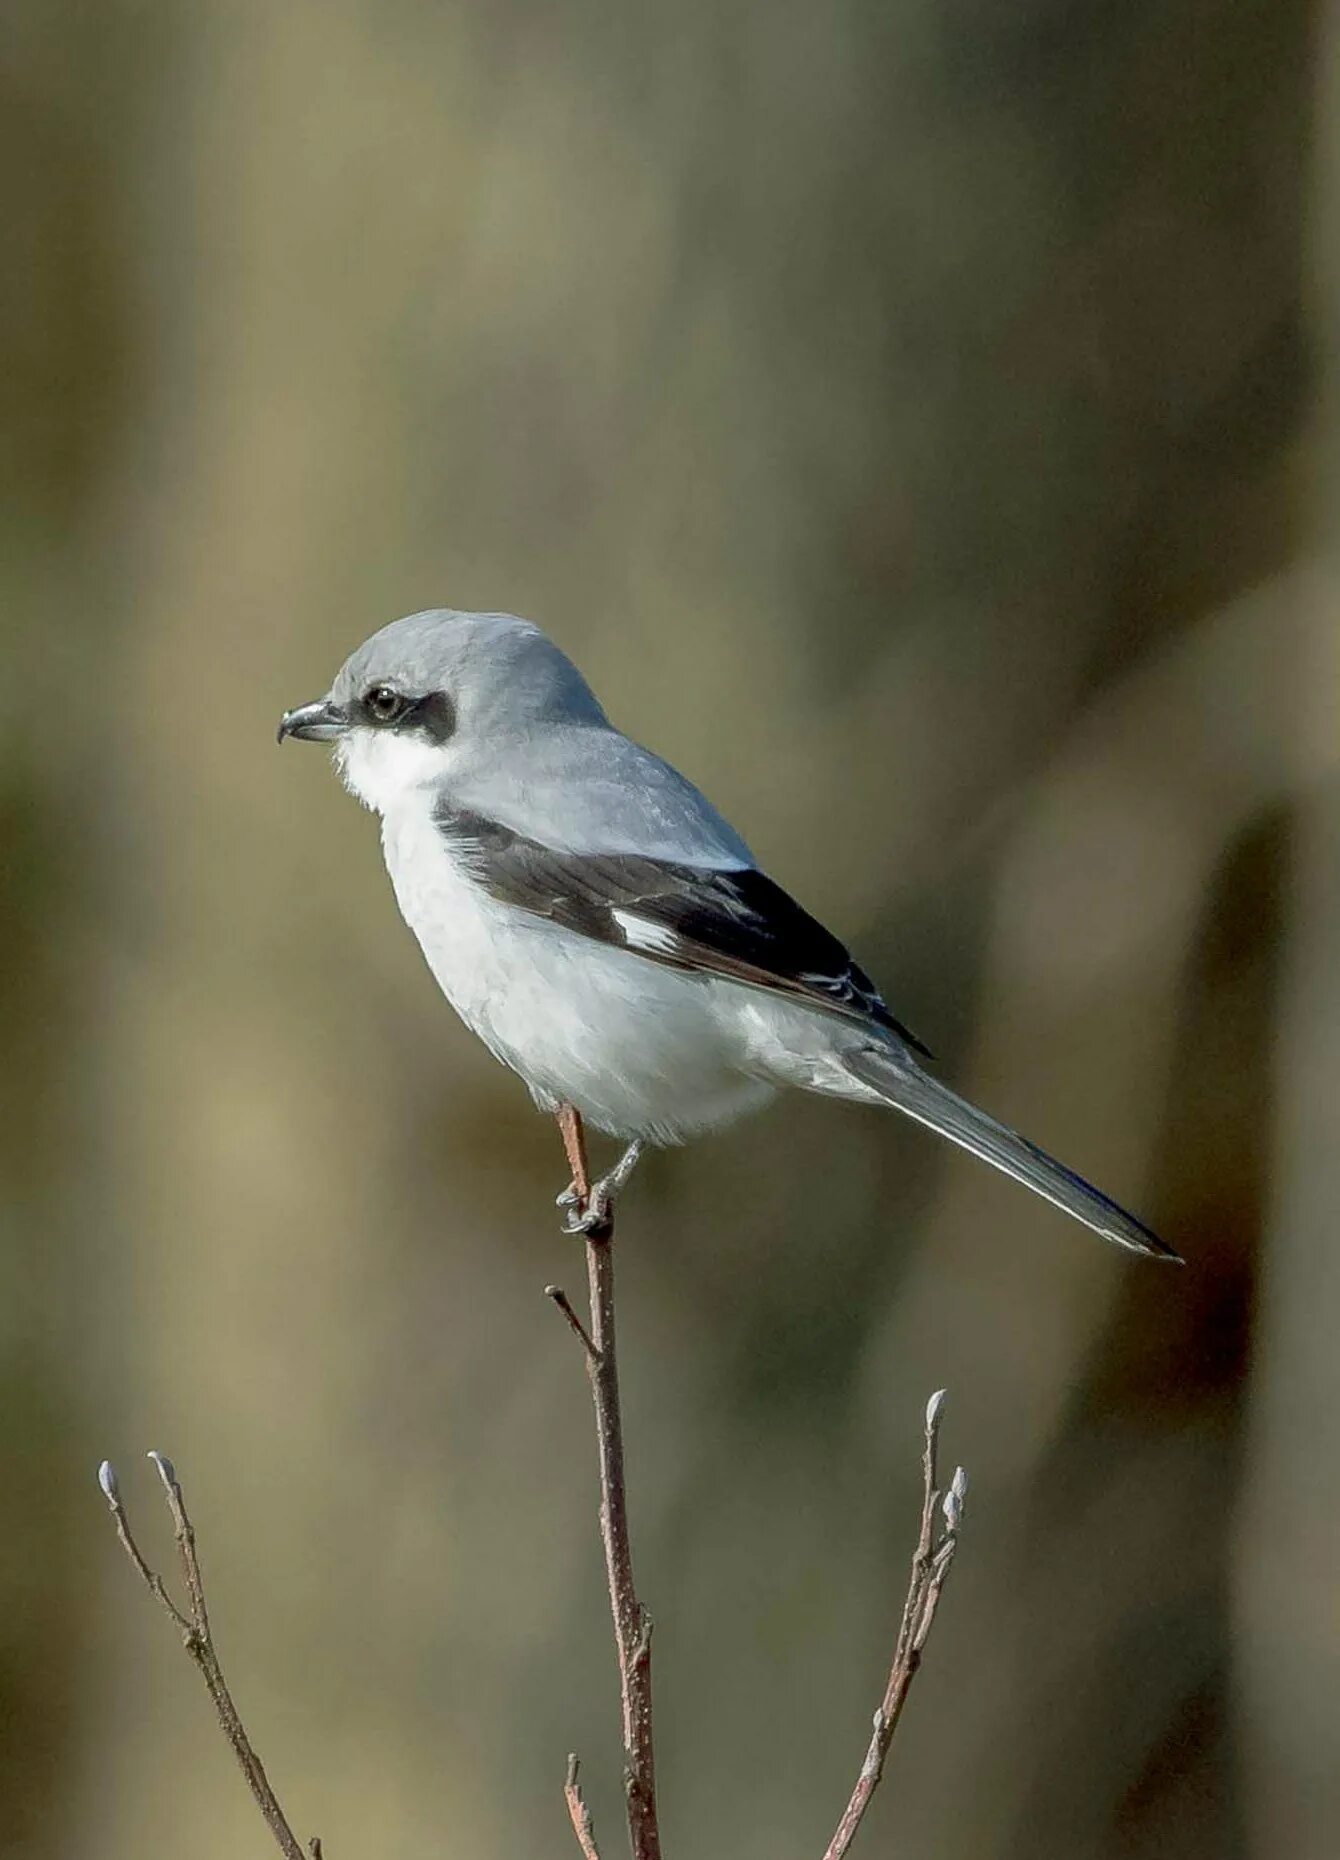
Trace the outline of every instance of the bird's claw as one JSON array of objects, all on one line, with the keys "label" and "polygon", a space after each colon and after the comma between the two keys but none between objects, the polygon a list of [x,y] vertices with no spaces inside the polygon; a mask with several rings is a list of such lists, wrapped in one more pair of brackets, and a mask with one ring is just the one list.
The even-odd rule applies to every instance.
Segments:
[{"label": "bird's claw", "polygon": [[574,1181],[556,1198],[557,1206],[567,1211],[562,1231],[571,1234],[592,1235],[607,1232],[611,1227],[615,1200],[626,1185],[643,1151],[643,1142],[635,1140],[629,1143],[618,1163],[605,1175],[590,1185],[589,1193],[583,1197]]},{"label": "bird's claw", "polygon": [[592,1186],[590,1198],[584,1201],[572,1187],[558,1197],[558,1205],[566,1210],[561,1230],[566,1234],[574,1236],[591,1236],[607,1231],[610,1225],[613,1203],[611,1195],[602,1182]]}]

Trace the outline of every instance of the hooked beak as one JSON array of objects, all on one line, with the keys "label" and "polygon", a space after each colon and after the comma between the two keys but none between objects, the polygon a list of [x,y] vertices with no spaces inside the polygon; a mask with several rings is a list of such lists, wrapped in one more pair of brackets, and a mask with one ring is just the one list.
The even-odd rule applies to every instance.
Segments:
[{"label": "hooked beak", "polygon": [[327,698],[285,712],[278,727],[276,742],[282,743],[287,736],[307,741],[328,742],[336,740],[348,726],[348,715],[342,708]]}]

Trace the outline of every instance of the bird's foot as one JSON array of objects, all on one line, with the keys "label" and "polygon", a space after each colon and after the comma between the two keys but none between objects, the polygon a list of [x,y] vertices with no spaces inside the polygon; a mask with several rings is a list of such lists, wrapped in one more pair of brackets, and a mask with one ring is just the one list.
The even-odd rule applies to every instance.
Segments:
[{"label": "bird's foot", "polygon": [[611,1225],[615,1198],[627,1183],[642,1153],[642,1144],[637,1141],[630,1143],[615,1167],[592,1185],[588,1196],[583,1199],[574,1180],[556,1197],[556,1205],[566,1212],[561,1228],[566,1234],[591,1236],[607,1231]]},{"label": "bird's foot", "polygon": [[589,1198],[583,1198],[575,1182],[571,1182],[556,1198],[556,1206],[565,1212],[561,1231],[571,1235],[591,1235],[608,1225],[612,1208],[612,1197],[606,1185],[606,1178],[592,1186]]},{"label": "bird's foot", "polygon": [[589,1197],[584,1200],[571,1188],[558,1197],[558,1205],[566,1209],[561,1230],[568,1235],[594,1237],[608,1232],[612,1222],[613,1198],[603,1182],[593,1184]]}]

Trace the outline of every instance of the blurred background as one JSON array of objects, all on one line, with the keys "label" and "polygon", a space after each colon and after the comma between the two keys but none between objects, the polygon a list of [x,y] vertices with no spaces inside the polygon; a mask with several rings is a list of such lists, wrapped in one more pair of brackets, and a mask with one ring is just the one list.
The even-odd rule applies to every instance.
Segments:
[{"label": "blurred background", "polygon": [[287,1808],[331,1855],[567,1855],[564,1756],[580,1749],[606,1856],[623,1852],[614,1672],[595,1522],[594,1444],[580,1355],[541,1287],[582,1277],[551,1204],[565,1177],[555,1133],[442,1003],[390,898],[374,831],[312,749],[275,749],[274,728],[375,625],[423,605],[508,608],[539,619],[577,659],[618,722],[689,771],[741,825],[769,871],[846,936],[951,1079],[1136,1207],[1188,1255],[1180,1273],[1109,1251],[1031,1197],[893,1117],[797,1097],[735,1132],[645,1166],[621,1222],[621,1320],[638,1580],[658,1622],[659,1762],[667,1852],[751,1860],[821,1854],[863,1754],[906,1578],[924,1398],[950,1388],[945,1450],[973,1475],[968,1537],[860,1852],[950,1860],[1332,1859],[1340,1849],[1340,1141],[1340,636],[1336,622],[1337,19],[1306,0],[914,0],[652,6],[201,0],[187,6],[19,2],[0,13],[0,587],[3,591],[0,1262],[0,1853],[25,1860],[262,1854],[268,1841],[183,1652],[121,1559],[93,1475],[109,1454],[154,1560],[171,1554],[146,1447],[174,1454],[195,1510],[226,1670]]}]

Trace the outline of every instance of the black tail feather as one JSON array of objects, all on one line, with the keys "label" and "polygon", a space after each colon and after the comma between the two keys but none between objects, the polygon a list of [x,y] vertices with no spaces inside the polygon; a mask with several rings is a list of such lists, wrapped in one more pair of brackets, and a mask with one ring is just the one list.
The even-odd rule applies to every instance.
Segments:
[{"label": "black tail feather", "polygon": [[1180,1262],[1180,1256],[1145,1224],[1045,1151],[949,1089],[894,1048],[862,1047],[844,1056],[853,1073],[891,1105],[1033,1190],[1113,1244],[1149,1257]]}]

